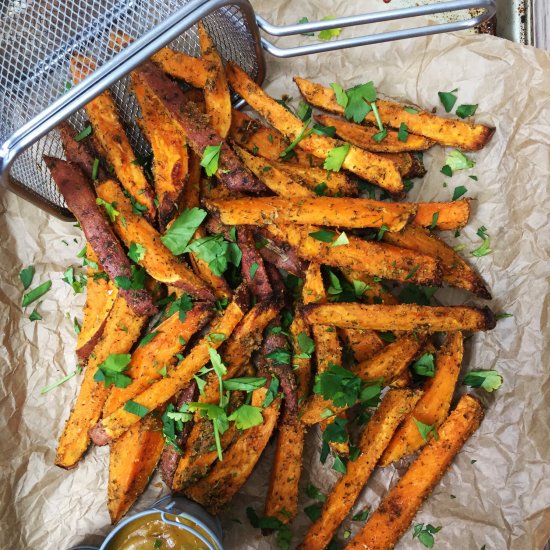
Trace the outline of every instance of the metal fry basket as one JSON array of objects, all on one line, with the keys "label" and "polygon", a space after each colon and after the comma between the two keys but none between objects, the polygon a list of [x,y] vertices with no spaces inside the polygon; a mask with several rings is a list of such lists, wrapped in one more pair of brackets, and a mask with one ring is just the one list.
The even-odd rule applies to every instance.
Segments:
[{"label": "metal fry basket", "polygon": [[[247,0],[4,0],[0,4],[0,173],[1,181],[13,191],[53,214],[66,219],[72,217],[42,161],[42,155],[64,156],[55,127],[66,118],[79,131],[86,125],[86,117],[83,106],[106,88],[111,89],[137,156],[149,153],[149,148],[135,121],[139,108],[129,90],[126,74],[168,43],[175,49],[197,56],[199,51],[196,23],[202,20],[224,59],[236,62],[260,84],[265,76],[264,50],[277,57],[288,57],[471,28],[495,15],[495,0],[458,0],[302,24],[275,26],[255,14]],[[271,43],[264,34],[281,37],[339,27],[347,27],[458,11],[469,10],[467,17],[457,21],[286,48]],[[84,54],[95,63],[95,71],[78,85],[71,86],[70,59],[76,53]],[[113,34],[130,36],[135,40],[122,49],[112,42]]]}]

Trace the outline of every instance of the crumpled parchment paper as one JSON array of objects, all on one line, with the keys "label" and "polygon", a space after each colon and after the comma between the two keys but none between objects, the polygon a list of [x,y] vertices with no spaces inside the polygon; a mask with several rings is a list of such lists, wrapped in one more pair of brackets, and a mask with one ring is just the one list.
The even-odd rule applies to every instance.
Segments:
[{"label": "crumpled parchment paper", "polygon": [[[465,185],[474,201],[472,221],[456,240],[450,231],[443,236],[453,245],[464,243],[466,256],[481,243],[475,231],[484,224],[491,238],[492,255],[470,259],[488,283],[495,297],[490,306],[497,312],[510,311],[514,317],[500,321],[494,331],[474,335],[467,342],[463,369],[498,369],[505,384],[493,394],[478,393],[487,409],[486,417],[414,520],[444,527],[436,536],[436,548],[541,550],[550,536],[550,391],[548,301],[550,274],[550,232],[547,225],[550,218],[550,55],[493,37],[464,33],[423,38],[289,60],[267,59],[266,89],[276,98],[284,94],[299,96],[290,78],[295,74],[327,84],[336,81],[347,87],[373,79],[381,94],[443,111],[436,92],[458,89],[459,103],[479,103],[476,120],[497,127],[489,147],[469,156],[477,162],[475,168],[448,178],[440,173],[447,151],[437,146],[424,157],[429,175],[416,183],[410,199],[450,200],[455,186]],[[44,396],[39,390],[75,368],[73,317],[80,318],[84,295],[74,296],[71,288],[60,279],[66,267],[80,264],[75,255],[85,243],[79,230],[42,212],[1,189],[0,245],[1,417],[3,428],[0,443],[0,548],[61,550],[82,542],[99,543],[110,528],[106,504],[108,448],[93,448],[74,471],[65,471],[53,466],[56,443],[76,394],[81,377],[74,378]],[[246,506],[253,506],[261,515],[273,448],[272,442],[251,478],[223,516],[226,550],[275,549],[274,537],[265,538],[250,527],[245,515]],[[306,15],[312,20],[328,15],[345,15],[387,7],[379,0],[361,2],[280,2],[254,1],[257,11],[272,21],[290,23]],[[37,268],[33,286],[50,278],[54,283],[37,307],[44,319],[35,323],[27,319],[35,304],[22,312],[19,271],[31,263]],[[319,435],[314,431],[308,435],[304,464],[303,487],[311,481],[327,493],[338,474],[318,461]],[[398,478],[399,471],[392,467],[375,472],[354,510],[377,506],[381,495]],[[156,476],[133,510],[142,510],[167,491]],[[442,290],[436,295],[444,304],[475,303],[472,297],[457,291]],[[297,543],[310,521],[302,513],[293,524]],[[397,548],[421,548],[410,531],[403,537]],[[340,531],[340,542],[345,529],[359,530],[360,523],[347,521]],[[342,36],[357,35],[359,29],[345,29]],[[310,502],[302,495],[302,508]],[[303,44],[312,38],[300,37]]]}]

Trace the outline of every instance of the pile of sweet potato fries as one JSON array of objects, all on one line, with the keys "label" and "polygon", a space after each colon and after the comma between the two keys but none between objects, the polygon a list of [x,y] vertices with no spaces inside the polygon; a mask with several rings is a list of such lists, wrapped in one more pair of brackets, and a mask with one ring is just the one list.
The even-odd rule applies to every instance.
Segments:
[{"label": "pile of sweet potato fries", "polygon": [[[152,165],[137,161],[109,90],[85,106],[91,126],[78,134],[66,123],[59,128],[67,160],[48,157],[45,162],[86,237],[87,299],[76,353],[86,368],[80,392],[59,441],[56,465],[75,468],[90,444],[110,445],[108,505],[113,523],[119,520],[142,492],[158,464],[166,484],[218,514],[245,483],[273,435],[278,434],[264,515],[285,526],[297,515],[305,432],[317,423],[323,431],[322,459],[343,473],[298,548],[319,550],[328,546],[376,467],[383,467],[420,450],[420,454],[346,548],[392,548],[484,414],[477,399],[464,395],[450,412],[463,354],[463,331],[485,331],[495,327],[495,317],[488,308],[435,306],[398,299],[403,288],[420,292],[448,284],[487,299],[491,295],[474,268],[431,230],[455,230],[467,224],[471,206],[466,198],[446,203],[401,203],[408,179],[425,173],[419,153],[437,144],[472,151],[484,147],[494,130],[372,96],[371,83],[347,91],[294,78],[304,100],[298,113],[267,95],[237,64],[224,64],[204,28],[199,24],[200,59],[164,48],[131,74],[132,88],[141,110],[139,124],[152,149]],[[93,61],[79,54],[72,57],[73,82],[82,80]],[[231,109],[230,88],[240,95],[262,120]],[[375,185],[386,200],[359,198]],[[422,377],[410,368],[422,358],[426,364]],[[313,115],[312,107],[333,113]]]}]

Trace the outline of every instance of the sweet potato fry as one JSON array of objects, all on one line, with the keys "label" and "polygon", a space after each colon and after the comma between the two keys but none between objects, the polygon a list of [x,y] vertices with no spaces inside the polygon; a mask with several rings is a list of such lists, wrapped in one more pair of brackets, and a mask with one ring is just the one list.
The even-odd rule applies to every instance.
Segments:
[{"label": "sweet potato fry", "polygon": [[270,483],[266,496],[264,515],[268,517],[275,517],[285,524],[290,523],[298,512],[298,501],[299,483],[301,475],[304,440],[304,427],[298,420],[285,418],[283,412],[283,418],[279,425],[273,465],[271,473]]},{"label": "sweet potato fry", "polygon": [[108,492],[108,507],[112,524],[117,523],[126,513],[145,488],[156,467],[161,455],[164,444],[164,439],[162,433],[162,424],[158,418],[148,417],[134,425],[111,446],[110,451]]},{"label": "sweet potato fry", "polygon": [[137,76],[151,91],[157,98],[158,108],[166,110],[180,126],[187,137],[189,145],[197,155],[202,156],[207,146],[221,146],[218,167],[216,175],[221,182],[231,191],[244,191],[252,193],[264,193],[267,189],[250,171],[246,169],[233,151],[216,133],[210,124],[207,116],[201,114],[193,103],[185,101],[185,97],[179,87],[165,75],[152,62],[146,62],[140,66],[136,72]]},{"label": "sweet potato fry", "polygon": [[356,537],[346,546],[346,550],[362,550],[366,549],[391,550],[408,527],[424,501],[442,477],[456,455],[473,432],[477,429],[484,413],[479,402],[471,396],[464,395],[459,401],[455,409],[439,429],[437,441],[432,439],[403,476],[384,498],[376,511],[372,514]]},{"label": "sweet potato fry", "polygon": [[[132,148],[119,118],[118,112],[110,92],[107,89],[87,104],[85,109],[94,130],[94,140],[101,152],[108,162],[112,166],[117,177],[123,186],[136,202],[146,208],[146,214],[152,222],[156,216],[156,209],[154,203],[154,193],[145,176],[141,167],[135,162],[136,156]],[[71,69],[74,81],[78,82],[88,75],[90,62],[77,55],[71,59]]]},{"label": "sweet potato fry", "polygon": [[[130,263],[122,247],[105,216],[96,203],[96,198],[86,179],[80,170],[74,165],[62,160],[49,157],[45,157],[45,161],[52,174],[52,176],[71,211],[80,223],[88,242],[96,254],[100,263],[112,281],[118,276],[131,277]],[[119,293],[125,298],[138,315],[150,315],[156,312],[156,307],[146,289],[130,290],[119,289]]]},{"label": "sweet potato fry", "polygon": [[351,369],[356,375],[366,381],[381,379],[383,380],[384,385],[388,385],[401,375],[422,349],[426,339],[424,335],[415,333],[411,335],[406,335],[389,344],[375,356],[359,363]]},{"label": "sweet potato fry", "polygon": [[331,246],[332,243],[325,243],[314,238],[309,235],[319,230],[319,226],[307,226],[270,224],[265,227],[275,238],[285,241],[304,259],[318,262],[335,267],[359,270],[381,278],[431,286],[440,286],[441,278],[438,260],[430,256],[424,255],[382,243],[366,241],[356,237],[348,236],[349,243],[344,246]]},{"label": "sweet potato fry", "polygon": [[251,228],[244,226],[240,226],[237,232],[237,242],[242,253],[241,266],[241,272],[244,281],[251,290],[252,294],[262,301],[268,298],[273,292],[269,278],[262,257],[256,248]]},{"label": "sweet potato fry", "polygon": [[295,181],[283,170],[274,167],[270,161],[262,157],[258,157],[251,154],[247,151],[237,146],[233,147],[247,168],[275,194],[289,198],[306,197],[314,197],[316,194]]},{"label": "sweet potato fry", "polygon": [[[77,132],[66,122],[62,122],[57,128],[62,142],[66,158],[70,162],[79,166],[85,176],[90,180],[94,172],[94,163],[96,158],[99,157],[93,149],[88,140],[76,141]],[[97,168],[97,180],[101,181],[106,178],[106,174],[100,162]]]},{"label": "sweet potato fry", "polygon": [[231,100],[222,60],[206,30],[202,22],[199,22],[198,27],[199,42],[201,50],[201,55],[206,65],[207,76],[204,88],[204,95],[206,107],[206,112],[210,117],[210,123],[219,136],[225,139],[228,133],[231,123]]},{"label": "sweet potato fry", "polygon": [[[215,445],[215,440],[211,422],[205,419],[200,418],[194,422],[193,427],[186,441],[185,450],[178,463],[175,475],[170,486],[174,492],[182,492],[206,476],[214,463],[218,460],[218,454],[217,449],[212,447]],[[236,428],[234,423],[230,423],[229,427],[220,438],[220,446],[223,453],[240,436],[241,431]],[[179,464],[186,465],[185,470],[180,468]]]},{"label": "sweet potato fry", "polygon": [[[303,356],[303,352],[298,342],[298,335],[303,334],[310,336],[310,327],[305,321],[300,310],[296,310],[293,321],[290,327],[291,342],[293,353],[293,357],[292,361],[296,378],[299,404],[306,398],[309,393],[311,382],[311,359]],[[303,357],[296,357],[301,354]]]},{"label": "sweet potato fry", "polygon": [[[396,102],[379,99],[376,102],[381,121],[392,128],[398,129],[403,122],[410,132],[425,137],[442,145],[457,147],[464,150],[479,150],[486,144],[494,133],[495,129],[480,125],[474,125],[460,120],[440,117],[428,112],[415,109],[417,113],[411,113],[405,109],[406,105]],[[334,90],[295,76],[294,80],[306,101],[314,106],[336,114],[343,114],[344,110],[337,102]],[[374,124],[376,120],[372,112],[366,116],[365,121]]]},{"label": "sweet potato fry", "polygon": [[409,134],[408,138],[405,142],[398,139],[398,132],[393,130],[389,130],[386,138],[379,142],[374,140],[373,136],[380,132],[378,126],[366,126],[350,122],[341,117],[337,117],[324,114],[315,115],[315,120],[323,125],[335,127],[337,135],[344,140],[359,147],[373,152],[384,153],[397,153],[409,151],[423,151],[428,149],[436,142],[419,135]]},{"label": "sweet potato fry", "polygon": [[[230,132],[230,136],[234,143],[245,149],[251,153],[273,161],[279,161],[283,153],[290,143],[279,131],[262,124],[260,120],[251,117],[244,112],[233,109]],[[297,163],[306,166],[321,166],[324,162],[311,154],[296,147],[294,150],[295,154],[287,162],[291,164]]]},{"label": "sweet potato fry", "polygon": [[[285,224],[318,225],[347,228],[379,228],[384,225],[391,231],[400,231],[415,212],[414,204],[394,203],[358,198],[307,197],[299,198],[268,197],[246,198],[231,200],[209,200],[205,202],[207,209],[227,225],[263,225],[271,223]],[[341,212],[347,212],[344,217]]]},{"label": "sweet potato fry", "polygon": [[[279,415],[280,399],[278,398],[262,411],[263,423],[245,430],[230,447],[226,450],[222,461],[218,461],[206,476],[185,491],[186,495],[202,505],[211,513],[216,514],[229,503],[233,497],[246,481],[260,457],[272,434]],[[261,406],[267,391],[264,387],[253,392],[252,406]]]},{"label": "sweet potato fry", "polygon": [[100,338],[109,314],[112,308],[118,293],[116,287],[109,279],[98,275],[105,275],[105,272],[99,267],[98,258],[91,247],[87,242],[86,249],[86,257],[88,261],[95,263],[97,267],[91,267],[89,262],[87,270],[86,301],[84,306],[83,321],[77,337],[76,353],[79,359],[86,360]]},{"label": "sweet potato fry", "polygon": [[462,199],[451,202],[443,203],[417,203],[417,213],[413,223],[425,227],[432,227],[441,230],[454,230],[464,227],[468,222],[471,210],[470,203],[470,199]]},{"label": "sweet potato fry", "polygon": [[[334,327],[317,326],[313,326],[311,330],[315,346],[315,352],[317,372],[321,373],[327,369],[330,364],[341,365],[342,361],[342,350],[338,335]],[[303,289],[302,290],[303,302],[307,304],[322,303],[326,302],[327,297],[320,269],[320,264],[312,261],[307,270]],[[340,454],[347,454],[349,451],[349,446],[347,442],[329,442],[330,447]],[[305,425],[304,415],[308,408],[310,402],[319,396],[313,396],[310,400],[302,404],[301,417],[301,422]],[[335,420],[333,418],[323,419],[319,418],[322,431]],[[320,398],[319,401],[325,401]]]},{"label": "sweet potato fry", "polygon": [[380,466],[386,466],[395,461],[420,449],[426,442],[421,436],[413,418],[428,425],[434,425],[437,429],[443,423],[448,414],[459,373],[463,355],[463,338],[461,332],[450,332],[441,348],[436,354],[435,362],[436,366],[435,377],[427,379],[423,387],[424,393],[420,400],[398,429],[384,453],[380,461]]},{"label": "sweet potato fry", "polygon": [[116,209],[120,214],[114,218],[114,229],[128,248],[132,242],[142,245],[146,250],[140,263],[155,280],[166,283],[179,288],[197,298],[205,300],[214,300],[215,296],[212,291],[203,280],[198,277],[172,254],[161,242],[159,233],[150,225],[144,217],[134,212],[130,200],[126,198],[117,183],[112,180],[106,180],[97,187],[97,195],[106,202],[112,204],[116,204]]},{"label": "sweet potato fry", "polygon": [[399,141],[396,130],[388,130],[388,136],[378,143],[372,137],[380,132],[378,126],[364,126],[350,122],[344,118],[321,114],[315,116],[315,120],[326,126],[334,126],[338,135],[345,141],[374,153],[401,153],[404,151],[424,151],[432,146],[435,142],[422,136],[418,136],[410,133],[407,141]]},{"label": "sweet potato fry", "polygon": [[358,328],[380,330],[398,330],[413,331],[424,330],[430,332],[465,330],[478,331],[492,330],[496,325],[496,319],[494,313],[487,307],[481,308],[458,306],[453,307],[408,305],[369,305],[353,303],[336,303],[334,304],[312,304],[304,306],[303,310],[307,322],[311,324],[334,325],[340,327]]},{"label": "sweet potato fry", "polygon": [[376,331],[371,330],[353,329],[339,329],[339,334],[343,339],[347,346],[352,350],[355,361],[359,362],[364,361],[372,357],[384,348],[385,343]]},{"label": "sweet potato fry", "polygon": [[105,405],[103,415],[108,416],[135,396],[139,394],[149,387],[151,383],[162,378],[161,370],[166,369],[166,374],[170,371],[175,361],[175,355],[182,352],[193,335],[202,329],[212,315],[212,306],[208,303],[196,303],[191,311],[186,312],[184,320],[180,320],[179,313],[174,313],[159,325],[153,332],[154,337],[146,343],[137,347],[133,354],[125,374],[132,378],[132,382],[125,388],[113,388]]},{"label": "sweet potato fry", "polygon": [[346,473],[338,480],[325,501],[320,516],[310,527],[298,550],[318,550],[326,547],[349,512],[364,486],[370,477],[380,456],[388,444],[393,434],[401,421],[412,409],[420,397],[420,392],[406,389],[402,390],[390,390],[386,395],[361,435],[359,446],[361,453],[357,459],[348,463]]},{"label": "sweet potato fry", "polygon": [[173,77],[184,81],[196,88],[205,88],[208,77],[208,73],[207,62],[203,59],[193,57],[181,52],[165,47],[160,50],[150,58],[161,67],[163,71]]},{"label": "sweet potato fry", "polygon": [[[228,306],[221,318],[213,322],[208,334],[197,343],[190,351],[186,358],[170,371],[166,377],[153,383],[132,401],[150,411],[165,403],[187,385],[195,373],[209,361],[209,348],[216,349],[221,343],[219,336],[212,338],[212,334],[223,334],[226,340],[243,316],[247,307],[238,300],[233,300]],[[104,445],[118,438],[133,425],[141,420],[139,416],[125,409],[127,404],[106,417],[89,432],[95,444]]]},{"label": "sweet potato fry", "polygon": [[[181,198],[181,209],[199,207],[200,201],[200,180],[201,174],[200,159],[195,153],[190,150],[189,169],[189,177],[184,188]],[[219,276],[213,273],[207,262],[199,257],[196,253],[192,252],[189,255],[189,259],[194,272],[211,286],[217,298],[230,298],[232,294],[231,289],[223,276]],[[205,228],[201,225],[194,234],[192,240],[200,239],[207,235]]]},{"label": "sweet potato fry", "polygon": [[[254,109],[265,118],[274,127],[290,139],[295,140],[303,133],[304,123],[270,97],[241,69],[233,63],[229,63],[226,69],[228,81],[233,89]],[[342,165],[343,168],[355,174],[376,184],[392,193],[397,193],[403,190],[403,183],[395,164],[374,154],[351,145]],[[333,148],[344,145],[344,142],[312,133],[300,141],[300,147],[320,158],[326,159]]]},{"label": "sweet potato fry", "polygon": [[344,172],[335,172],[310,165],[311,163],[306,164],[272,161],[274,167],[285,172],[294,180],[311,191],[316,195],[325,196],[357,196],[359,192],[357,184],[350,179]]},{"label": "sweet potato fry", "polygon": [[[171,488],[174,476],[181,454],[181,448],[187,440],[193,424],[192,422],[184,422],[181,432],[176,430],[175,438],[173,442],[167,439],[160,459],[159,469],[163,480],[167,487]],[[195,402],[198,395],[198,387],[196,381],[193,380],[178,394],[175,405],[178,411],[183,405],[191,402]]]},{"label": "sweet potato fry", "polygon": [[307,268],[306,264],[287,243],[277,240],[268,231],[261,229],[254,231],[254,236],[257,248],[264,259],[278,268],[286,271],[298,277],[303,277]]},{"label": "sweet potato fry", "polygon": [[151,145],[153,152],[153,166],[154,184],[159,202],[158,207],[160,229],[164,230],[176,212],[178,201],[189,175],[189,159],[185,136],[181,129],[166,112],[157,108],[156,99],[144,85],[136,78],[132,78],[132,88],[141,109],[142,118],[140,126]]},{"label": "sweet potato fry", "polygon": [[103,333],[96,346],[88,362],[79,394],[59,441],[55,463],[64,468],[72,468],[76,465],[88,447],[90,440],[88,430],[99,420],[104,404],[109,392],[103,383],[99,383],[94,380],[98,365],[106,360],[110,354],[121,354],[128,353],[134,343],[138,338],[148,317],[136,315],[120,295],[116,300],[106,322]]},{"label": "sweet potato fry", "polygon": [[444,282],[451,286],[464,289],[486,299],[491,299],[491,294],[481,278],[469,264],[457,253],[451,247],[427,230],[414,224],[406,226],[400,233],[386,233],[383,237],[384,241],[397,246],[427,254],[439,258]]}]

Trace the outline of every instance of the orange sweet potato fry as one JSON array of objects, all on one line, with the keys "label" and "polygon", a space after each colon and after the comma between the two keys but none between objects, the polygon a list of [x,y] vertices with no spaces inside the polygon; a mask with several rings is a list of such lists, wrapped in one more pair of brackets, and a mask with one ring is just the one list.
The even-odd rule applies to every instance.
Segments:
[{"label": "orange sweet potato fry", "polygon": [[112,524],[117,523],[127,512],[144,490],[158,463],[164,446],[164,439],[162,433],[162,424],[158,418],[148,417],[133,426],[110,447],[110,454],[108,491],[108,508]]},{"label": "orange sweet potato fry", "polygon": [[366,549],[391,550],[407,529],[424,501],[442,477],[456,455],[470,436],[478,427],[483,415],[483,410],[479,402],[473,397],[465,395],[460,400],[454,410],[438,431],[438,441],[432,439],[396,485],[391,488],[384,498],[376,511],[372,514],[356,537],[346,546],[346,550],[362,550]]},{"label": "orange sweet potato fry", "polygon": [[418,450],[425,445],[426,441],[422,438],[414,421],[415,419],[428,425],[434,425],[437,429],[443,423],[448,414],[460,370],[463,354],[463,338],[461,332],[450,332],[441,348],[436,354],[435,364],[436,368],[435,377],[427,379],[424,385],[424,394],[413,410],[407,417],[395,434],[380,460],[380,466],[386,466],[395,461]]},{"label": "orange sweet potato fry", "polygon": [[[417,109],[412,113],[405,109],[406,105],[391,101],[379,99],[376,102],[381,121],[392,128],[399,129],[401,124],[405,124],[410,132],[427,138],[443,145],[456,147],[471,151],[481,149],[491,138],[495,130],[483,125],[477,125],[456,119],[440,117],[428,112]],[[338,104],[333,90],[299,77],[295,77],[294,80],[306,101],[316,107],[338,114],[344,114],[344,108]],[[376,121],[372,112],[366,116],[365,120],[373,125]]]},{"label": "orange sweet potato fry", "polygon": [[88,431],[99,419],[109,391],[103,384],[94,380],[98,365],[105,361],[110,354],[121,354],[128,353],[134,343],[138,338],[148,317],[136,315],[128,305],[123,297],[118,296],[108,317],[101,337],[96,345],[87,365],[80,391],[73,409],[61,435],[58,446],[55,463],[64,468],[72,468],[76,465],[88,447],[90,440]]}]

